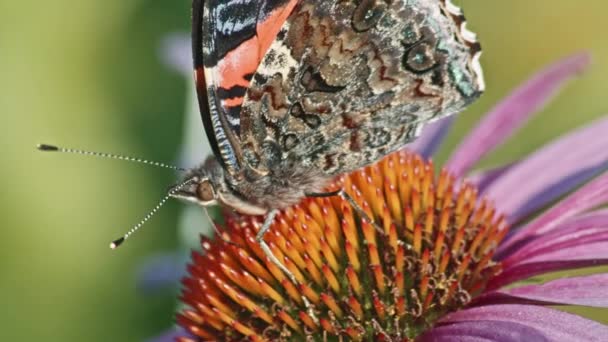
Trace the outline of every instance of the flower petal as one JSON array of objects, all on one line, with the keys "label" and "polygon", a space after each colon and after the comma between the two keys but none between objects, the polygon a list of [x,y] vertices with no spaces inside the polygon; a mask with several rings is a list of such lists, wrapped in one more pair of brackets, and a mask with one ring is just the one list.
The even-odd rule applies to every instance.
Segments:
[{"label": "flower petal", "polygon": [[473,324],[477,322],[492,321],[507,322],[526,326],[538,332],[542,339],[523,339],[523,341],[534,341],[546,339],[548,341],[605,341],[608,334],[608,326],[575,315],[552,309],[539,306],[506,304],[507,305],[495,305],[475,307],[450,314],[440,321],[444,324],[455,324],[467,322]]},{"label": "flower petal", "polygon": [[548,341],[548,339],[539,331],[532,327],[522,324],[510,322],[486,320],[464,322],[436,327],[422,335],[417,341],[422,342],[453,342],[457,341],[468,342],[508,342],[531,341]]},{"label": "flower petal", "polygon": [[515,288],[488,293],[476,300],[476,305],[500,302],[519,302],[526,301],[541,304],[561,305],[561,304],[586,306],[608,308],[608,273],[585,276],[558,279],[539,285],[528,285]]},{"label": "flower petal", "polygon": [[137,280],[138,288],[144,292],[152,292],[174,287],[179,286],[179,281],[185,273],[186,262],[184,258],[170,253],[163,254],[157,254],[146,259],[140,268],[137,275]]},{"label": "flower petal", "polygon": [[541,109],[571,77],[579,73],[589,64],[590,58],[587,53],[580,53],[559,61],[543,70],[518,88],[508,97],[496,106],[490,113],[485,116],[477,126],[465,139],[455,151],[447,164],[452,173],[457,177],[461,177],[483,156],[505,140],[528,119],[530,115]]},{"label": "flower petal", "polygon": [[497,259],[503,259],[509,254],[513,254],[513,250],[516,249],[521,242],[534,236],[546,233],[554,229],[567,218],[572,217],[580,213],[608,202],[608,172],[605,172],[582,187],[523,227],[517,230],[505,241],[498,247]]},{"label": "flower petal", "polygon": [[542,254],[532,258],[528,259],[523,263],[511,265],[498,275],[490,280],[487,286],[489,290],[496,289],[515,282],[521,280],[529,278],[533,276],[550,272],[579,268],[604,265],[608,264],[608,241],[600,241],[602,242],[585,243]]},{"label": "flower petal", "polygon": [[466,180],[477,187],[479,194],[483,194],[486,189],[497,180],[504,174],[510,170],[515,164],[515,163],[505,165],[487,170],[482,171],[474,172],[466,177]]},{"label": "flower petal", "polygon": [[558,250],[553,250],[549,252],[537,255],[526,260],[525,264],[540,262],[571,261],[594,260],[603,260],[608,259],[608,241],[603,240],[596,242],[588,242],[565,247]]},{"label": "flower petal", "polygon": [[506,258],[502,262],[504,268],[509,268],[511,265],[526,261],[530,258],[564,248],[571,247],[588,243],[604,241],[608,240],[608,210],[599,210],[568,219],[548,233],[537,236],[523,244],[516,250]]},{"label": "flower petal", "polygon": [[184,329],[182,328],[171,328],[165,332],[160,335],[153,338],[147,340],[147,342],[175,342],[178,337],[195,338],[191,334]]},{"label": "flower petal", "polygon": [[420,136],[415,141],[408,145],[408,148],[416,152],[426,159],[432,156],[440,146],[451,127],[455,116],[454,115],[440,119],[434,122],[425,127],[424,128]]},{"label": "flower petal", "polygon": [[189,35],[176,33],[166,36],[161,43],[160,52],[161,60],[168,66],[186,76],[191,77],[193,71],[192,57],[191,38]]},{"label": "flower petal", "polygon": [[[502,213],[507,215],[509,221],[514,222],[542,207],[571,190],[595,174],[608,168],[608,133],[608,118],[597,121],[562,138],[548,145],[524,160],[514,165],[497,179],[484,191],[484,195],[500,204],[500,209]],[[527,183],[525,187],[518,186],[523,182]],[[517,187],[517,191],[512,190]]]}]

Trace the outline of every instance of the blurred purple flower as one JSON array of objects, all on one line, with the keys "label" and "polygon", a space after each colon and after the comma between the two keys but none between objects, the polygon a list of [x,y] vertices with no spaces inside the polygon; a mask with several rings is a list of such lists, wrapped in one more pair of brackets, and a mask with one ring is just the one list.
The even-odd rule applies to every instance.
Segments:
[{"label": "blurred purple flower", "polygon": [[[458,178],[466,177],[477,186],[481,194],[494,202],[498,212],[503,213],[512,226],[510,234],[498,247],[494,260],[502,265],[502,271],[490,279],[484,291],[466,306],[439,319],[434,325],[415,340],[422,341],[604,341],[608,335],[608,327],[594,321],[546,307],[548,305],[576,305],[608,308],[608,274],[604,273],[553,280],[542,284],[512,285],[517,282],[545,273],[608,264],[608,210],[592,210],[608,202],[608,137],[608,118],[602,118],[559,139],[536,151],[526,158],[495,169],[470,173],[473,165],[503,142],[549,101],[566,82],[585,68],[589,62],[588,54],[577,54],[562,60],[541,71],[495,107],[463,141],[446,164],[446,168]],[[449,130],[453,117],[430,124],[419,140],[408,146],[426,158],[432,156]],[[188,39],[173,38],[167,60],[190,78],[190,51]],[[535,217],[531,216],[563,197],[558,202]],[[193,337],[183,337],[184,342]]]},{"label": "blurred purple flower", "polygon": [[161,43],[159,53],[161,61],[166,65],[178,72],[191,78],[192,76],[193,68],[191,43],[191,37],[188,35],[180,33],[175,33],[166,36]]},{"label": "blurred purple flower", "polygon": [[194,336],[189,333],[184,329],[180,327],[176,327],[178,328],[172,328],[168,330],[162,334],[156,337],[147,340],[146,342],[171,342],[175,341],[179,338],[195,338]]},{"label": "blurred purple flower", "polygon": [[[185,268],[189,255],[189,249],[193,248],[199,241],[199,235],[211,231],[209,223],[205,224],[205,220],[199,208],[192,206],[184,206],[180,214],[177,229],[180,236],[182,248],[172,252],[161,253],[151,256],[141,264],[137,274],[137,287],[145,294],[155,294],[160,291],[167,290],[175,291],[178,287],[179,281],[185,273]],[[204,132],[197,103],[192,74],[192,56],[189,35],[176,33],[168,36],[161,42],[159,50],[160,59],[170,68],[184,76],[190,90],[186,99],[186,107],[180,152],[176,165],[195,165],[204,159],[210,152]],[[176,336],[184,336],[184,330],[180,328],[171,328],[166,332],[151,340],[155,342],[173,341]]]},{"label": "blurred purple flower", "polygon": [[155,255],[148,257],[140,267],[137,276],[137,281],[138,289],[144,293],[148,294],[167,289],[175,289],[179,279],[185,275],[185,267],[187,260],[186,255],[181,256],[176,253],[160,253]]}]

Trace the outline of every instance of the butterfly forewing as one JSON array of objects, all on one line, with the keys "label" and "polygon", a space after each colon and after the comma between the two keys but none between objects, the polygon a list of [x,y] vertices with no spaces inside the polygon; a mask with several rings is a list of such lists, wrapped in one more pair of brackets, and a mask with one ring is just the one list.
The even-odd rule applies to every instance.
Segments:
[{"label": "butterfly forewing", "polygon": [[297,2],[296,0],[212,0],[208,1],[194,0],[193,5],[193,49],[199,97],[204,125],[215,155],[229,172],[235,173],[240,167],[239,155],[240,111],[244,96],[254,72]]},{"label": "butterfly forewing", "polygon": [[254,207],[260,211],[281,208],[296,203],[308,194],[321,192],[335,175],[353,170],[373,162],[413,140],[424,125],[434,120],[460,111],[480,95],[484,87],[479,61],[480,47],[473,34],[466,30],[464,17],[458,8],[446,0],[212,0],[205,2],[194,0],[193,44],[197,86],[204,124],[219,165],[213,159],[201,166],[199,179],[212,179],[220,202],[245,212]]},{"label": "butterfly forewing", "polygon": [[361,1],[300,1],[263,58],[247,90],[240,114],[240,134],[244,165],[263,173],[279,167],[313,168],[331,174],[346,172],[372,162],[415,138],[423,125],[433,120],[459,111],[479,96],[484,87],[477,65],[479,45],[467,39],[462,18],[442,1]]}]

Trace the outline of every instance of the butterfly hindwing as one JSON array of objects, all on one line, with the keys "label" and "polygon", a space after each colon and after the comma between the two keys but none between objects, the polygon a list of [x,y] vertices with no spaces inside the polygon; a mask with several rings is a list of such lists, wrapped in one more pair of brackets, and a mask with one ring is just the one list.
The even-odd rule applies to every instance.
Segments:
[{"label": "butterfly hindwing", "polygon": [[383,1],[366,0],[318,1],[303,0],[298,3],[263,57],[247,89],[240,113],[240,157],[245,166],[262,174],[266,174],[276,168],[296,167],[320,170],[326,174],[342,173],[370,163],[411,141],[425,123],[461,110],[483,92],[483,81],[478,62],[480,47],[464,27],[464,19],[457,8],[444,0],[405,0]]}]

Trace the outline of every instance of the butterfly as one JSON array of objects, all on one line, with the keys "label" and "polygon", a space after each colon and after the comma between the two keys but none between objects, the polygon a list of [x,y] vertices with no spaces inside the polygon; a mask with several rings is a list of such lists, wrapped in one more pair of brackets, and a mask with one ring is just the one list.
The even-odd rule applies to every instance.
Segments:
[{"label": "butterfly", "polygon": [[435,120],[461,111],[481,95],[485,88],[480,61],[481,49],[473,34],[466,29],[466,22],[460,9],[446,0],[194,0],[192,10],[192,41],[195,81],[202,119],[213,153],[203,164],[187,173],[183,181],[170,190],[170,196],[187,200],[203,206],[221,204],[244,214],[267,216],[256,238],[271,260],[272,255],[262,237],[279,210],[299,202],[306,196],[321,195],[324,188],[338,175],[363,167],[400,148],[417,137],[425,125]]}]

